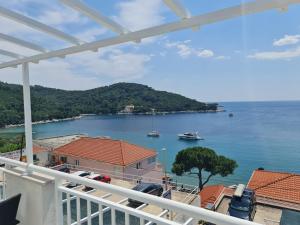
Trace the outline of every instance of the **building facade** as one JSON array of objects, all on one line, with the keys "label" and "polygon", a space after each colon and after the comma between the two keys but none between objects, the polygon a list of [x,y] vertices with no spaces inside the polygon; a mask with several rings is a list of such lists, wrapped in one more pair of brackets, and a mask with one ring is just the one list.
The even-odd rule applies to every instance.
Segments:
[{"label": "building facade", "polygon": [[158,175],[156,179],[161,179],[162,175],[161,170],[157,171],[157,154],[156,151],[152,150],[123,141],[104,138],[99,138],[83,137],[63,146],[57,148],[51,152],[51,158],[58,164],[62,164],[64,163],[72,165],[79,168],[92,170],[103,174],[105,173],[119,178],[136,179],[141,176],[146,176],[152,174],[156,171]]}]

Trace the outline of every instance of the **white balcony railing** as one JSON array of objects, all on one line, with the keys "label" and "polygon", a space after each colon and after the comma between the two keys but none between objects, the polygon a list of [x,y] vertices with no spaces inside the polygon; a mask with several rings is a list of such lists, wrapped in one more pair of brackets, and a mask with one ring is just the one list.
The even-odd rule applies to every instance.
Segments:
[{"label": "white balcony railing", "polygon": [[[10,159],[0,157],[0,162],[5,164],[5,171],[9,170],[13,168],[22,168],[33,173],[42,174],[48,177],[52,177],[55,185],[53,185],[55,197],[53,200],[55,204],[54,211],[55,209],[56,225],[79,225],[83,224],[92,225],[96,225],[108,224],[115,225],[120,224],[131,225],[149,225],[151,224],[176,225],[198,224],[198,221],[205,221],[220,225],[259,225],[256,223],[250,222],[207,210],[202,208],[193,206],[167,199],[135,191],[125,188],[109,184],[99,182],[80,177],[70,174],[63,173],[52,169],[28,164]],[[63,185],[66,181],[72,182],[94,188],[94,191],[87,192],[83,192],[75,188],[73,189],[68,188]],[[126,205],[129,198],[139,201],[145,203],[137,208],[133,208]],[[148,210],[143,210],[147,207],[152,208],[159,209],[158,213],[154,214]],[[119,201],[112,200],[111,196],[119,196]],[[105,194],[98,196],[95,195],[95,190]],[[4,183],[8,182],[4,177]],[[21,176],[21,180],[26,178]],[[34,215],[25,215],[29,217]],[[7,190],[4,187],[4,192]]]}]

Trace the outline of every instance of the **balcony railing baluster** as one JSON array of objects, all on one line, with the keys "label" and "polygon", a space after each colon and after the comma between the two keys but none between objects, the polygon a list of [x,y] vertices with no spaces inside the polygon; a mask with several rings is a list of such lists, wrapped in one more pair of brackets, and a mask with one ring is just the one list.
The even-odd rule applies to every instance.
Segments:
[{"label": "balcony railing baluster", "polygon": [[104,224],[103,219],[103,208],[102,204],[97,205],[99,206],[99,225],[103,225]]},{"label": "balcony railing baluster", "polygon": [[91,218],[91,201],[89,200],[87,200],[87,219],[88,225],[92,225]]},{"label": "balcony railing baluster", "polygon": [[77,196],[76,199],[76,208],[77,214],[76,212],[77,221],[77,225],[81,225],[80,220],[81,222],[81,212],[80,208],[81,210],[80,203],[80,197]]},{"label": "balcony railing baluster", "polygon": [[71,194],[67,193],[67,216],[66,214],[67,218],[67,224],[70,225],[71,225],[71,206],[70,195]]}]

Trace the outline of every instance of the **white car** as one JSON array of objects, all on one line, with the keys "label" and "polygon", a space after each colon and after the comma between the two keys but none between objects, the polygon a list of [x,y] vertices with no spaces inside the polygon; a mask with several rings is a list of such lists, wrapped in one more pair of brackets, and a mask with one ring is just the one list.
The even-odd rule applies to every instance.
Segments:
[{"label": "white car", "polygon": [[[82,177],[86,177],[91,175],[91,172],[85,171],[77,171],[71,174],[74,175]],[[70,182],[67,186],[68,188],[72,188],[77,186],[80,184],[76,184],[72,182]]]}]

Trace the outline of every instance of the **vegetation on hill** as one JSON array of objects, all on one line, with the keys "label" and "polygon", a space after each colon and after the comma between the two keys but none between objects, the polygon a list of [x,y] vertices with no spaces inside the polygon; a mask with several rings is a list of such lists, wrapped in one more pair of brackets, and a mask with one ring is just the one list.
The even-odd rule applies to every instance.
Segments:
[{"label": "vegetation on hill", "polygon": [[[134,113],[141,113],[150,112],[153,108],[158,112],[183,111],[196,111],[217,110],[217,104],[208,104],[199,102],[180,95],[163,91],[157,91],[147,86],[133,83],[118,83],[112,85],[84,91],[69,91],[43,87],[41,86],[31,86],[32,113],[33,121],[38,121],[50,119],[59,119],[73,117],[82,114],[114,114],[122,110],[127,105],[134,104]],[[23,123],[23,106],[22,85],[9,84],[0,82],[0,127],[11,124],[19,124]]]},{"label": "vegetation on hill", "polygon": [[9,152],[24,148],[25,146],[25,138],[23,132],[22,134],[18,134],[10,135],[0,134],[0,154],[3,153]]}]

